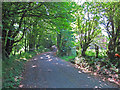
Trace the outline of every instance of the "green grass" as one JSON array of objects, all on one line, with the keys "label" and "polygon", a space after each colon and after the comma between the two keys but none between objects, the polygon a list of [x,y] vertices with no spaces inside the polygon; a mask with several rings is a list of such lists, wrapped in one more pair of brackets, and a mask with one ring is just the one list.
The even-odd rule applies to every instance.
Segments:
[{"label": "green grass", "polygon": [[[6,88],[13,88],[16,87],[14,88],[18,87],[20,79],[21,74],[23,70],[23,66],[25,61],[21,60],[17,60],[15,59],[17,58],[13,57],[9,59],[7,59],[7,60],[2,62],[2,66],[3,68],[2,72],[3,76],[3,86],[1,87]],[[16,79],[17,77],[17,81]]]},{"label": "green grass", "polygon": [[[96,59],[95,57],[96,55],[95,49],[90,49],[86,51],[86,56],[91,56],[91,58]],[[107,55],[106,54],[106,50],[99,50],[99,55],[98,56],[100,59],[106,57]],[[65,60],[65,61],[74,60],[76,56],[62,56],[64,57],[59,57],[61,58]]]},{"label": "green grass", "polygon": [[[86,51],[86,55],[89,56],[94,56],[95,58],[96,53],[94,49],[90,49]],[[98,57],[102,57],[100,58],[105,57],[108,56],[106,54],[106,50],[99,50],[99,54]]]},{"label": "green grass", "polygon": [[65,60],[66,61],[75,60],[73,59],[77,56],[62,56],[64,57],[59,57]]},{"label": "green grass", "polygon": [[36,55],[36,52],[25,52],[21,54],[21,58],[23,58],[27,59],[31,58]]},{"label": "green grass", "polygon": [[24,65],[26,61],[36,55],[36,53],[34,52],[27,52],[25,53],[25,52],[20,55],[18,54],[14,56],[12,56],[8,59],[4,60],[2,63],[2,77],[3,75],[2,79],[3,77],[3,82],[2,87],[5,88],[17,88],[19,86],[20,82],[20,81],[22,77],[21,75],[24,69]]}]

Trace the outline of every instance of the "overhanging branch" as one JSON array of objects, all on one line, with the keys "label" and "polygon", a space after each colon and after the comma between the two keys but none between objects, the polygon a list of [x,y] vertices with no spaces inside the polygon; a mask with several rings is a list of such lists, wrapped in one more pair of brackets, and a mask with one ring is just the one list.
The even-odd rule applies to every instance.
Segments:
[{"label": "overhanging branch", "polygon": [[21,38],[18,40],[13,42],[15,43],[21,41],[24,36],[25,32],[28,28],[27,28],[23,30],[23,34]]},{"label": "overhanging branch", "polygon": [[106,28],[108,29],[106,29],[108,33],[109,39],[111,34],[111,33],[108,28],[108,26],[110,22],[108,22]]}]

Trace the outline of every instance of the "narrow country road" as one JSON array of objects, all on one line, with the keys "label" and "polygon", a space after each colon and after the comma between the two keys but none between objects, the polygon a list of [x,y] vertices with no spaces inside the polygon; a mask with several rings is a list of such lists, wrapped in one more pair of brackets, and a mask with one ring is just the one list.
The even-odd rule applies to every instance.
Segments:
[{"label": "narrow country road", "polygon": [[20,86],[23,88],[115,88],[115,86],[113,86],[113,84],[106,82],[101,81],[100,79],[96,78],[95,77],[88,74],[87,74],[80,72],[78,74],[78,69],[74,67],[74,65],[70,63],[60,59],[61,58],[56,57],[51,53],[53,52],[47,52],[36,56],[34,58],[27,62],[25,66],[25,70],[23,74],[23,79]]}]

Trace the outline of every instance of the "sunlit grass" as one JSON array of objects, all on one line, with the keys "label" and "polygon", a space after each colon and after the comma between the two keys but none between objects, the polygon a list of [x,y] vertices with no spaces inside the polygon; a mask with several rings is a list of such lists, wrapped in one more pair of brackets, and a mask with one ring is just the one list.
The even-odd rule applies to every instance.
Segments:
[{"label": "sunlit grass", "polygon": [[[89,49],[86,51],[86,55],[89,56],[94,56],[95,58],[96,54],[95,49]],[[104,50],[100,49],[99,52],[98,57],[106,57],[107,56],[106,51],[107,50]]]},{"label": "sunlit grass", "polygon": [[77,56],[64,56],[60,58],[64,59],[66,61],[75,60],[73,59]]}]

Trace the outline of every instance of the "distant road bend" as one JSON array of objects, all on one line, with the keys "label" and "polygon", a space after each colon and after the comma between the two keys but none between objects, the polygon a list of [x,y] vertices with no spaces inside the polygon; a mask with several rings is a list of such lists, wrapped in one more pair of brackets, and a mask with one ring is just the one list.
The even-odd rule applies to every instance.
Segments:
[{"label": "distant road bend", "polygon": [[34,58],[27,62],[25,66],[25,70],[23,74],[23,79],[20,86],[22,88],[117,88],[113,84],[106,82],[101,81],[100,79],[96,78],[95,77],[88,74],[87,74],[80,72],[78,73],[79,70],[78,69],[74,67],[74,65],[59,58],[55,56],[54,56],[52,52],[48,52],[35,56]]}]

